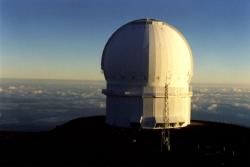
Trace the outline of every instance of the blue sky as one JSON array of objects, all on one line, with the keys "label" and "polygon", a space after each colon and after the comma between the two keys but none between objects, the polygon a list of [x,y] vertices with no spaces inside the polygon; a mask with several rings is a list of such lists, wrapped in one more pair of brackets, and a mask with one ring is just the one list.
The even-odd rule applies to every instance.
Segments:
[{"label": "blue sky", "polygon": [[122,25],[132,20],[143,18],[156,18],[167,22],[173,25],[181,31],[188,40],[193,52],[194,60],[194,75],[193,82],[218,83],[231,83],[250,84],[250,1],[246,0],[209,0],[205,1],[197,0],[155,0],[151,1],[129,0],[81,0],[0,0],[0,77],[11,78],[33,78],[56,79],[88,79],[103,80],[100,67],[101,56],[104,45],[112,33]]}]

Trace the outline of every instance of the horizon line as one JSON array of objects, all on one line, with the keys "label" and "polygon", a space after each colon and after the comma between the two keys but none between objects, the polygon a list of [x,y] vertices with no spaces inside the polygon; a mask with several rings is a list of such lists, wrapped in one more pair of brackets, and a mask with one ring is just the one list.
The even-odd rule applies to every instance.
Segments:
[{"label": "horizon line", "polygon": [[[100,81],[104,82],[107,80],[103,79],[86,79],[88,78],[84,79],[71,79],[55,78],[51,79],[53,78],[22,78],[6,77],[0,77],[0,80],[29,80],[42,80],[47,81],[45,80],[58,81],[95,81],[100,82]],[[210,85],[239,85],[250,86],[250,83],[230,83],[214,82],[191,82],[191,85],[198,85],[196,84],[201,85],[207,85],[205,84]]]}]

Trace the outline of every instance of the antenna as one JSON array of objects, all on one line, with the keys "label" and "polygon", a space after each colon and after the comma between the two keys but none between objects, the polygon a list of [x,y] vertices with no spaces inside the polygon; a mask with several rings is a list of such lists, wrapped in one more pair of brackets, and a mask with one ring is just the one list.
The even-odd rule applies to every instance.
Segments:
[{"label": "antenna", "polygon": [[161,152],[164,152],[167,147],[167,151],[171,151],[170,137],[170,133],[169,124],[170,126],[169,117],[169,112],[168,95],[168,84],[166,84],[165,87],[165,95],[164,100],[165,98],[165,103],[163,115],[163,123],[164,121],[163,125],[164,127],[162,128],[161,137]]}]

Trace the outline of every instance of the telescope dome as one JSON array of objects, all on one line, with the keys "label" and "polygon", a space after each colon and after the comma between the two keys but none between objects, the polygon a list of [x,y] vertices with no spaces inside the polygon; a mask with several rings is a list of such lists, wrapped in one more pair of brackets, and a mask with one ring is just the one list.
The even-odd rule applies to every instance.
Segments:
[{"label": "telescope dome", "polygon": [[[138,123],[144,127],[155,128],[164,124],[165,117],[168,119],[167,126],[170,127],[170,122],[172,127],[180,127],[185,126],[190,123],[190,114],[191,92],[189,86],[193,73],[193,62],[191,50],[184,36],[174,27],[162,21],[151,19],[140,19],[128,23],[120,27],[109,39],[103,51],[101,64],[107,84],[107,88],[103,92],[107,97],[107,113],[106,117],[109,124],[121,126],[128,126],[134,123]],[[167,107],[165,104],[167,99]]]}]

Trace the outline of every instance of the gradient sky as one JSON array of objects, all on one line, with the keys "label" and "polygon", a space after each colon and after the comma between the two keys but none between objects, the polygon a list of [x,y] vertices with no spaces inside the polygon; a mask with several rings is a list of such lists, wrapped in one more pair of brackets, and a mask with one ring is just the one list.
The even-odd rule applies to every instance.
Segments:
[{"label": "gradient sky", "polygon": [[189,42],[193,52],[194,60],[194,77],[193,82],[218,83],[233,83],[250,84],[250,0],[209,0],[205,1],[197,0],[174,0],[170,1],[164,0],[141,1],[131,0],[34,0],[0,0],[0,77],[9,78],[32,78],[55,79],[92,79],[103,80],[100,65],[102,51],[106,42],[112,33],[118,28],[129,21],[142,18],[156,18],[167,22],[173,25],[182,32]]}]

